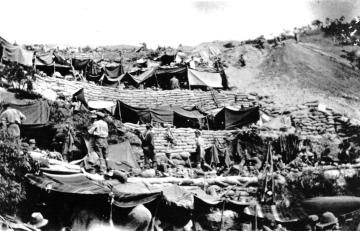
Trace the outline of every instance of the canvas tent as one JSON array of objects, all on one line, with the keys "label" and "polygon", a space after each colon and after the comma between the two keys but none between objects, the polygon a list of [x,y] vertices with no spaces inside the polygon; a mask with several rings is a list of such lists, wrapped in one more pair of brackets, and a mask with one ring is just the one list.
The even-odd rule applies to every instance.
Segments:
[{"label": "canvas tent", "polygon": [[282,223],[296,222],[303,219],[307,217],[307,213],[300,207],[293,207],[289,208],[284,206],[278,205],[264,205],[260,204],[256,201],[255,203],[250,206],[249,206],[244,209],[244,213],[251,216],[255,216],[259,218],[264,218],[270,221],[276,221]]},{"label": "canvas tent", "polygon": [[221,204],[224,200],[234,206],[244,207],[250,204],[247,202],[240,202],[221,198],[208,195],[200,189],[184,189],[178,185],[164,186],[162,187],[150,185],[143,182],[131,182],[131,178],[128,183],[121,183],[115,180],[94,181],[88,178],[83,173],[77,174],[64,175],[56,174],[44,173],[40,175],[28,174],[26,176],[30,184],[39,188],[47,191],[48,193],[53,192],[64,193],[72,195],[101,195],[107,198],[110,194],[114,193],[114,205],[120,207],[133,207],[140,204],[145,204],[161,198],[165,206],[173,205],[187,209],[197,209],[197,205],[196,201],[200,201],[208,205],[213,206]]},{"label": "canvas tent", "polygon": [[[37,145],[40,146],[44,145],[45,146],[50,145],[52,138],[53,132],[49,123],[50,112],[50,108],[47,101],[41,100],[36,100],[21,104],[13,104],[15,103],[10,104],[11,107],[16,109],[22,112],[26,116],[26,120],[22,123],[20,127],[21,131],[21,136],[29,138],[33,138],[37,140]],[[2,111],[0,105],[0,114]]]},{"label": "canvas tent", "polygon": [[189,68],[187,72],[189,85],[192,87],[197,87],[195,86],[202,87],[219,88],[223,88],[222,84],[222,80],[219,72],[209,72],[201,71],[190,69]]},{"label": "canvas tent", "polygon": [[25,66],[32,66],[33,64],[33,51],[29,51],[17,45],[13,45],[5,41],[0,41],[0,48],[2,52],[1,55],[1,59],[12,62],[15,62],[21,64]]},{"label": "canvas tent", "polygon": [[237,109],[230,107],[225,107],[222,109],[215,115],[212,127],[216,130],[217,129],[223,130],[224,129],[229,130],[242,127],[250,124],[255,123],[259,120],[260,116],[259,107],[251,107],[239,109]]},{"label": "canvas tent", "polygon": [[140,82],[140,83],[144,84],[146,87],[157,86],[161,87],[163,89],[170,89],[170,79],[174,76],[178,79],[181,87],[185,87],[183,83],[187,82],[187,68],[186,66],[182,66],[180,67],[152,67],[153,70],[150,74],[149,72],[145,78],[144,76]]},{"label": "canvas tent", "polygon": [[144,123],[149,123],[153,121],[155,122],[172,124],[178,127],[183,127],[186,121],[197,121],[205,118],[205,116],[196,109],[192,110],[186,110],[180,107],[176,106],[164,106],[151,108],[143,107],[134,107],[124,103],[120,101],[117,101],[117,105],[115,111],[115,118],[122,120],[122,122],[126,122],[137,123],[137,122]]},{"label": "canvas tent", "polygon": [[316,197],[304,200],[302,203],[302,205],[306,211],[310,214],[321,214],[327,211],[329,211],[335,214],[336,216],[339,215],[351,212],[360,209],[360,197],[350,196],[330,196],[328,197]]}]

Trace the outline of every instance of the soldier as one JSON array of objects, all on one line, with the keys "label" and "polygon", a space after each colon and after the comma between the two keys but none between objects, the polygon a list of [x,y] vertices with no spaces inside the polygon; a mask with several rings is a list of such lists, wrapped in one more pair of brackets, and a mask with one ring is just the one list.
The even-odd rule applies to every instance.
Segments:
[{"label": "soldier", "polygon": [[4,104],[6,105],[3,105],[5,110],[1,113],[0,117],[0,121],[2,122],[3,127],[7,129],[8,134],[13,137],[18,138],[20,137],[20,130],[19,126],[25,119],[26,121],[26,116],[18,110],[13,108],[11,108],[9,104]]},{"label": "soldier", "polygon": [[106,122],[103,119],[106,115],[100,112],[98,112],[92,116],[93,119],[97,119],[98,120],[94,121],[92,125],[88,131],[94,138],[94,151],[99,155],[100,161],[100,171],[103,175],[108,170],[107,161],[106,163],[106,158],[108,154],[108,144],[107,140],[108,136],[108,126]]}]

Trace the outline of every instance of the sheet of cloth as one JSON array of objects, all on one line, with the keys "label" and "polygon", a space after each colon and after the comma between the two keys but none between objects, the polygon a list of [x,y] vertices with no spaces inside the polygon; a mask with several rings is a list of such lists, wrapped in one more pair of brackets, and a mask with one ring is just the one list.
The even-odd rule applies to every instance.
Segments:
[{"label": "sheet of cloth", "polygon": [[223,88],[222,81],[222,79],[219,73],[207,72],[203,72],[191,69],[188,69],[188,79],[190,86],[205,86],[213,88]]},{"label": "sheet of cloth", "polygon": [[89,59],[79,59],[73,58],[72,60],[72,64],[75,69],[78,70],[85,70],[86,66],[93,60]]},{"label": "sheet of cloth", "polygon": [[110,79],[116,78],[114,79],[116,79],[123,74],[123,69],[121,65],[117,66],[105,66],[104,68],[104,72],[106,76]]},{"label": "sheet of cloth", "polygon": [[225,107],[221,110],[221,111],[216,114],[214,119],[215,123],[214,123],[215,128],[213,129],[225,129],[229,130],[233,129],[240,128],[243,126],[248,125],[252,123],[256,123],[259,120],[260,116],[259,107],[254,107],[244,108],[239,110],[235,110]]},{"label": "sheet of cloth", "polygon": [[307,199],[302,202],[302,205],[307,213],[312,214],[321,214],[327,211],[333,212],[336,216],[354,211],[360,209],[360,197],[350,196],[330,196],[328,197],[318,197]]},{"label": "sheet of cloth", "polygon": [[115,169],[120,168],[117,170],[123,170],[123,167],[122,167],[124,163],[132,167],[133,168],[140,168],[137,158],[133,152],[130,144],[129,141],[126,141],[121,143],[110,145],[109,146],[108,154],[108,158],[110,161],[108,164],[110,168]]},{"label": "sheet of cloth", "polygon": [[32,66],[33,64],[33,56],[34,52],[33,51],[29,51],[19,46],[4,43],[0,45],[3,47],[2,52],[2,57],[5,61],[6,60],[13,62],[16,62],[23,65],[28,66]]},{"label": "sheet of cloth", "polygon": [[37,54],[35,60],[35,65],[39,66],[42,65],[52,65],[54,62],[54,58],[53,54],[47,53],[45,54]]},{"label": "sheet of cloth", "polygon": [[60,175],[44,173],[40,176],[32,174],[27,174],[26,176],[30,183],[31,184],[43,189],[50,191],[61,192],[61,193],[82,194],[106,195],[111,192],[109,188],[89,179],[83,174]]},{"label": "sheet of cloth", "polygon": [[204,151],[206,152],[205,156],[205,162],[211,166],[211,165],[215,164],[215,166],[219,165],[219,164],[229,167],[231,162],[230,159],[230,154],[227,148],[219,143],[220,142],[216,142]]},{"label": "sheet of cloth", "polygon": [[126,104],[118,100],[114,115],[117,119],[121,119],[124,123],[125,122],[137,123],[139,121],[142,123],[149,123],[153,121],[161,123],[167,123],[174,124],[174,117],[189,119],[194,119],[196,120],[201,119],[206,117],[197,110],[186,110],[176,106],[163,106],[159,107],[151,108],[134,107]]},{"label": "sheet of cloth", "polygon": [[34,101],[27,104],[10,104],[11,107],[16,109],[22,112],[26,117],[26,120],[21,124],[28,125],[34,125],[47,124],[49,120],[50,114],[50,108],[46,100],[35,100]]},{"label": "sheet of cloth", "polygon": [[276,205],[262,205],[258,203],[256,203],[256,205],[249,206],[244,209],[244,213],[251,216],[255,216],[255,215],[259,218],[265,218],[270,221],[274,220],[278,222],[283,223],[296,222],[303,219],[307,217],[307,214],[302,207],[291,207],[289,208],[284,206]]}]

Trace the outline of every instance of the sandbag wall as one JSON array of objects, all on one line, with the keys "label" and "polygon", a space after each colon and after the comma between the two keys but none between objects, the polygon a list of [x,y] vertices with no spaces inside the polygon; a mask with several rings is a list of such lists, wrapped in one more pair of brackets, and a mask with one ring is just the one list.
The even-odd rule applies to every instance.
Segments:
[{"label": "sandbag wall", "polygon": [[[167,133],[165,128],[152,128],[155,135],[155,152],[160,155],[167,152],[174,153],[189,153],[195,151],[195,129],[189,128],[180,128],[172,129],[172,133],[175,139],[175,144],[171,146],[169,142],[166,139],[166,133]],[[224,143],[224,138],[229,137],[233,134],[235,134],[238,132],[234,130],[212,131],[214,130],[202,130],[202,136],[203,140],[206,147],[210,146],[214,143],[217,138],[220,143]],[[125,127],[132,129],[137,129],[144,133],[145,130],[145,125],[140,125],[128,123],[124,123]]]},{"label": "sandbag wall", "polygon": [[[258,105],[256,97],[246,95],[228,91],[214,92],[215,93],[201,91],[181,90],[168,90],[160,91],[131,89],[133,90],[122,90],[114,88],[98,86],[90,83],[51,78],[46,78],[38,77],[35,83],[35,91],[41,94],[44,90],[49,88],[59,94],[70,95],[74,93],[81,88],[84,88],[85,94],[87,100],[97,100],[114,101],[119,100],[132,106],[145,107],[152,107],[164,105],[174,105],[183,107],[186,109],[190,109],[197,105],[203,110],[206,111],[223,106],[237,105],[246,107]],[[216,99],[214,101],[214,95]]]},{"label": "sandbag wall", "polygon": [[299,130],[300,135],[311,135],[334,134],[340,137],[349,137],[358,133],[360,127],[351,120],[339,113],[330,108],[319,110],[318,107],[318,103],[314,102],[315,103],[307,103],[298,107],[298,110],[292,112],[291,115],[293,126]]}]

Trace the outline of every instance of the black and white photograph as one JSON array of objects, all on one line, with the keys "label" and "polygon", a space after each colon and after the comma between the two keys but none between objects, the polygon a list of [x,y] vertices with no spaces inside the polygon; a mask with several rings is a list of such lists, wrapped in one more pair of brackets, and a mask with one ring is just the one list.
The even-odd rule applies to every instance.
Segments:
[{"label": "black and white photograph", "polygon": [[310,231],[360,231],[360,0],[39,0],[0,0],[0,49],[0,230],[7,231]]}]

